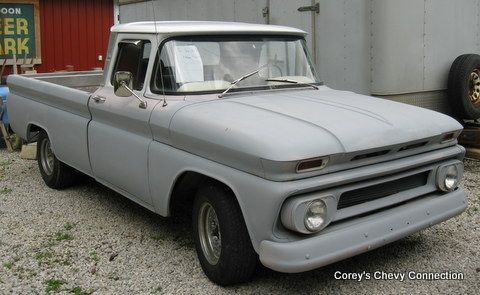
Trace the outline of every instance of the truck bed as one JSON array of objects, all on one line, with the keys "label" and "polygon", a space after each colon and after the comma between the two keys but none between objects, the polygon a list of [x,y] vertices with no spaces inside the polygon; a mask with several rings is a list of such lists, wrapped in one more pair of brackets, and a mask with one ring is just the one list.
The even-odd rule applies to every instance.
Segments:
[{"label": "truck bed", "polygon": [[103,80],[103,71],[80,71],[78,72],[60,72],[54,73],[32,74],[22,75],[25,77],[31,78],[55,84],[88,92],[92,93],[99,87]]},{"label": "truck bed", "polygon": [[7,106],[10,118],[10,125],[15,132],[24,139],[31,140],[32,132],[39,129],[48,130],[57,158],[64,162],[68,163],[79,171],[90,174],[87,141],[87,126],[91,119],[91,115],[88,106],[89,99],[92,93],[102,84],[103,72],[99,71],[91,71],[89,72],[63,72],[48,74],[10,75],[7,79],[7,84],[10,90],[10,94],[7,101]]}]

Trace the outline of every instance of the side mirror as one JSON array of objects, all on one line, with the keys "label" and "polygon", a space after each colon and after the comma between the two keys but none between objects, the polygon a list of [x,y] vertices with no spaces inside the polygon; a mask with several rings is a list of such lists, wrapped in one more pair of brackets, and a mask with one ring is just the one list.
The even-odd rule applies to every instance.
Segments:
[{"label": "side mirror", "polygon": [[114,94],[120,97],[129,97],[133,95],[136,98],[140,101],[139,108],[146,109],[147,107],[147,101],[138,96],[132,89],[133,87],[133,76],[131,72],[123,71],[117,71],[114,76]]},{"label": "side mirror", "polygon": [[132,91],[128,90],[133,88],[133,76],[131,72],[123,71],[119,71],[115,73],[114,78],[114,94],[120,97],[128,97],[132,95]]}]

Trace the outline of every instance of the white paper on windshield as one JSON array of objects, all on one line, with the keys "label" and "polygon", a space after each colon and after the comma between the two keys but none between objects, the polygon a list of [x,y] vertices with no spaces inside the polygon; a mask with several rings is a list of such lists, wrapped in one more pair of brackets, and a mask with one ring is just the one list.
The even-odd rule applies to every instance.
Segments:
[{"label": "white paper on windshield", "polygon": [[188,45],[184,46],[175,46],[175,61],[176,81],[180,83],[197,82],[203,82],[204,78],[203,63],[197,47],[193,45]]}]

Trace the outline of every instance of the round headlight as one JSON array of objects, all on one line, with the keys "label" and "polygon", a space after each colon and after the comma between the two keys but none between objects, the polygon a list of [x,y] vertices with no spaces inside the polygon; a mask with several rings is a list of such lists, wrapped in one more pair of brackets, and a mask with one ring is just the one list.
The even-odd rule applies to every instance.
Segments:
[{"label": "round headlight", "polygon": [[454,190],[457,186],[459,181],[459,173],[458,169],[456,165],[452,165],[446,168],[446,170],[444,184],[445,188],[449,191],[450,191]]},{"label": "round headlight", "polygon": [[463,163],[457,163],[455,164],[449,164],[439,167],[436,178],[437,187],[444,192],[451,192],[457,188],[463,176]]},{"label": "round headlight", "polygon": [[304,220],[304,224],[307,230],[314,232],[319,231],[325,223],[327,214],[326,203],[322,200],[313,200],[307,207],[305,213]]}]

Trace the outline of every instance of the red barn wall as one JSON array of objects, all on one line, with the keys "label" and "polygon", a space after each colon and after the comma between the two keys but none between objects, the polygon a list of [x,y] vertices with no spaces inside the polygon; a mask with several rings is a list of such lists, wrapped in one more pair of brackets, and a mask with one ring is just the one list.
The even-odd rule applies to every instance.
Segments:
[{"label": "red barn wall", "polygon": [[[40,0],[40,19],[42,64],[35,67],[38,72],[50,72],[64,70],[67,65],[72,65],[75,70],[90,70],[96,67],[103,67],[107,48],[110,29],[114,22],[113,17],[113,0]],[[103,56],[103,60],[98,60],[99,55]]]}]

